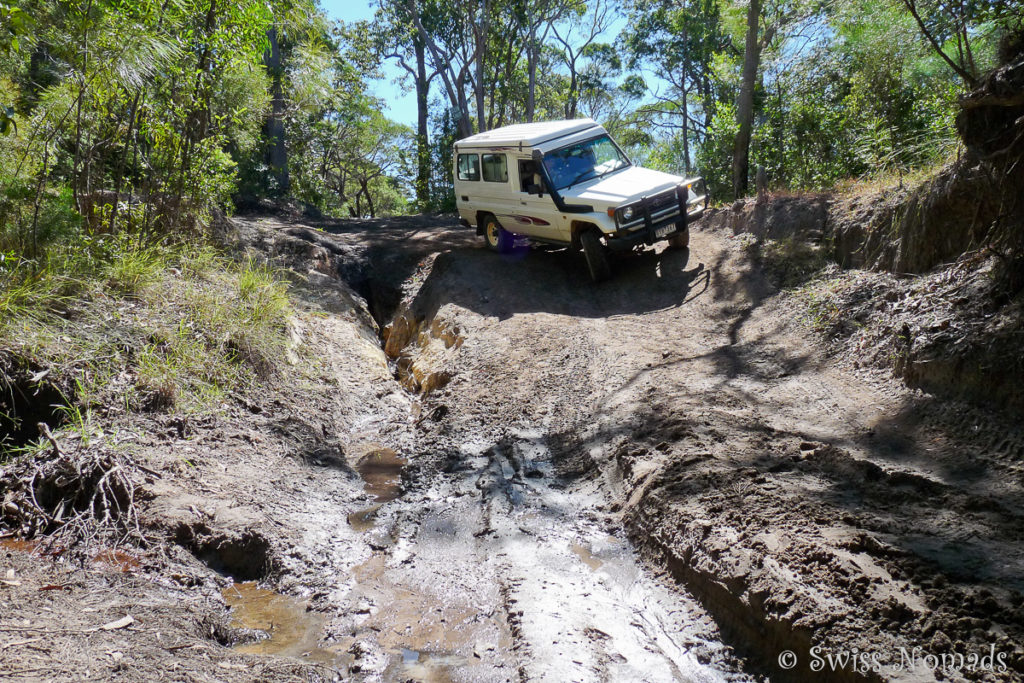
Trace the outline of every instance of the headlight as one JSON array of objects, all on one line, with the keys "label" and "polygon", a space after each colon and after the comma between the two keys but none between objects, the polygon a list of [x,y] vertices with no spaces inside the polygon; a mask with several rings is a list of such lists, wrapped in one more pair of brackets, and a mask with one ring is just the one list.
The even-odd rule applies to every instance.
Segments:
[{"label": "headlight", "polygon": [[622,217],[625,221],[629,221],[633,218],[634,214],[634,209],[631,205],[622,210]]}]

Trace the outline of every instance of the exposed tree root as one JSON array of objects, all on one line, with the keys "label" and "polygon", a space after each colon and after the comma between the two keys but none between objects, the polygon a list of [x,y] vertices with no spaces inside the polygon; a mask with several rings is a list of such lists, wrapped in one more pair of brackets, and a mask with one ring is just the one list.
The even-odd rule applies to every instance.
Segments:
[{"label": "exposed tree root", "polygon": [[137,481],[142,470],[123,455],[104,448],[67,449],[61,446],[45,424],[39,423],[40,434],[50,445],[49,449],[9,462],[0,472],[0,488],[5,491],[0,517],[0,525],[26,538],[46,536],[46,545],[50,548],[87,544],[101,539],[108,545],[118,545],[130,539],[143,543],[144,539],[139,522]]}]

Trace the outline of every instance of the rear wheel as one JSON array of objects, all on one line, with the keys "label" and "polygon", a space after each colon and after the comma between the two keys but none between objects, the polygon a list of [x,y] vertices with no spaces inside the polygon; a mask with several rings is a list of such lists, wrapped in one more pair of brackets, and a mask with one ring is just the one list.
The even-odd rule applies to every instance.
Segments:
[{"label": "rear wheel", "polygon": [[606,249],[595,231],[591,230],[580,234],[580,241],[592,281],[597,282],[607,279],[610,275],[610,266]]},{"label": "rear wheel", "polygon": [[514,236],[503,228],[493,215],[488,214],[483,218],[484,222],[484,236],[488,246],[490,249],[499,253],[507,253],[512,250],[514,243]]},{"label": "rear wheel", "polygon": [[689,228],[687,225],[682,231],[677,233],[669,238],[668,243],[669,248],[674,249],[688,249],[690,236],[689,233]]}]

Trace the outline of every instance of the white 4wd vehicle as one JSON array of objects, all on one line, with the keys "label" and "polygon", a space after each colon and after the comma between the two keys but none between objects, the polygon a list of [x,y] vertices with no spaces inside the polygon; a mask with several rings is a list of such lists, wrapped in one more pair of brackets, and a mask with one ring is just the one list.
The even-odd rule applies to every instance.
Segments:
[{"label": "white 4wd vehicle", "polygon": [[633,165],[603,127],[589,119],[513,125],[488,131],[457,141],[454,147],[454,189],[461,222],[468,227],[475,226],[491,248],[499,252],[511,251],[517,236],[583,250],[592,279],[598,282],[610,274],[607,250],[626,251],[668,239],[671,247],[686,248],[689,242],[689,223],[701,217],[707,204],[706,193],[697,194],[704,181],[698,177],[689,179]]}]

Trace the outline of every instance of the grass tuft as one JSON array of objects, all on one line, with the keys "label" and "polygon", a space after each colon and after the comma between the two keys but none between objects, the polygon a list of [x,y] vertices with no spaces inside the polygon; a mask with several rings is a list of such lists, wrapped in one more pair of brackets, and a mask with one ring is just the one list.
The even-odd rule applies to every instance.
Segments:
[{"label": "grass tuft", "polygon": [[105,270],[107,286],[114,292],[123,296],[136,296],[145,288],[157,281],[167,266],[167,250],[157,245],[146,245],[134,239],[129,239],[115,251],[113,258]]},{"label": "grass tuft", "polygon": [[73,245],[57,245],[41,259],[30,262],[8,259],[0,273],[0,353],[32,358],[35,366],[50,368],[69,382],[80,381],[78,400],[83,410],[91,405],[110,410],[196,413],[215,409],[230,392],[247,390],[277,375],[285,354],[290,303],[284,275],[252,259],[235,262],[205,245],[147,243],[134,237],[105,235]]}]

